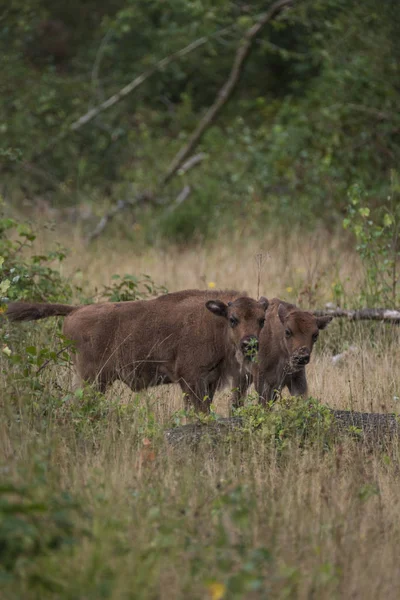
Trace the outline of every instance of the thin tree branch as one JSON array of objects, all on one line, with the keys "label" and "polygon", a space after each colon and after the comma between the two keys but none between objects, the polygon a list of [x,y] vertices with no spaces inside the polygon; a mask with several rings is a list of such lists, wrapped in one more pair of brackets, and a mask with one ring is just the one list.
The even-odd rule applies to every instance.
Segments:
[{"label": "thin tree branch", "polygon": [[202,152],[195,155],[190,158],[183,164],[179,170],[178,175],[182,175],[201,162],[207,157],[207,153]]},{"label": "thin tree branch", "polygon": [[89,243],[99,236],[104,230],[110,221],[120,212],[128,208],[132,208],[146,201],[156,203],[153,196],[148,192],[144,192],[136,195],[133,200],[120,200],[102,217],[97,225],[93,231],[87,235],[86,241]]},{"label": "thin tree branch", "polygon": [[[54,359],[53,358],[51,359],[47,359],[37,370],[35,374],[37,375],[43,370],[47,367],[47,365],[51,363]],[[55,357],[57,357],[61,355],[65,350],[69,349],[72,345],[72,343],[68,343],[68,344],[60,349],[55,355]]]},{"label": "thin tree branch", "polygon": [[91,77],[92,86],[95,93],[98,97],[98,100],[102,100],[101,96],[103,95],[100,91],[100,84],[99,75],[101,62],[103,58],[105,50],[110,39],[112,35],[112,30],[110,27],[102,39],[98,49],[96,55],[92,70]]},{"label": "thin tree branch", "polygon": [[346,318],[351,321],[366,320],[373,320],[393,323],[394,324],[400,324],[400,310],[379,308],[366,308],[358,310],[349,310],[337,308],[333,309],[318,310],[312,312],[316,316],[331,316],[337,318]]},{"label": "thin tree branch", "polygon": [[188,54],[206,43],[211,39],[233,29],[236,25],[231,25],[220,30],[209,36],[204,36],[192,42],[185,47],[160,60],[152,67],[137,77],[115,94],[96,107],[91,109],[78,119],[71,124],[58,135],[53,138],[46,147],[30,158],[30,163],[34,162],[44,154],[51,150],[68,136],[71,132],[76,131],[91,121],[102,112],[113,106],[136,89],[157,72],[175,60]]},{"label": "thin tree branch", "polygon": [[275,17],[285,8],[292,5],[295,0],[277,0],[270,8],[267,12],[263,13],[254,25],[248,29],[239,44],[231,70],[228,79],[220,89],[214,102],[200,121],[196,129],[190,137],[188,142],[180,149],[171,163],[161,182],[163,186],[171,180],[187,157],[190,155],[199,142],[205,132],[213,122],[216,116],[231,96],[239,80],[245,61],[248,56],[255,39],[265,25]]},{"label": "thin tree branch", "polygon": [[232,28],[227,27],[210,36],[204,36],[192,42],[185,47],[160,60],[152,67],[137,77],[115,94],[96,107],[92,109],[69,126],[70,131],[75,131],[89,122],[99,114],[105,110],[113,106],[141,85],[154,74],[165,67],[173,61],[186,55],[208,42],[212,38]]},{"label": "thin tree branch", "polygon": [[[229,77],[218,93],[214,102],[200,121],[196,129],[185,146],[176,155],[159,185],[159,190],[167,183],[182,169],[183,173],[199,162],[200,158],[194,157],[188,160],[187,159],[199,142],[206,129],[211,125],[216,116],[230,97],[239,80],[244,64],[256,37],[264,26],[285,8],[292,5],[295,0],[277,0],[267,12],[263,13],[253,25],[246,32],[239,43]],[[163,67],[177,57],[187,53],[207,41],[208,38],[200,38],[182,50],[160,61],[154,68],[138,77],[122,90],[95,109],[93,109],[70,126],[70,128],[77,129],[99,114],[103,110],[111,106],[133,90],[158,69]],[[101,220],[95,229],[87,238],[89,242],[100,235],[112,218],[127,206],[132,206],[132,202],[121,201],[110,210]],[[171,210],[173,210],[186,199],[190,192],[190,188],[184,188],[173,205]],[[216,33],[212,37],[222,34],[220,33],[233,28],[229,27]],[[160,204],[153,196],[152,198],[153,203]],[[201,152],[197,157],[203,156]]]},{"label": "thin tree branch", "polygon": [[185,185],[184,187],[178,195],[174,202],[167,207],[166,213],[169,214],[176,210],[189,196],[191,192],[191,188],[189,185]]}]

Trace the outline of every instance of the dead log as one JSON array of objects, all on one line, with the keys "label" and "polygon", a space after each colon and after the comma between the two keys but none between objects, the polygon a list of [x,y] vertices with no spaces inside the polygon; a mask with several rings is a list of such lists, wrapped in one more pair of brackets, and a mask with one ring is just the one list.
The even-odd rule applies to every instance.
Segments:
[{"label": "dead log", "polygon": [[[397,415],[385,413],[365,413],[346,410],[328,409],[333,417],[331,431],[333,437],[340,435],[349,435],[365,442],[376,443],[385,438],[388,439],[398,437],[400,430],[400,420]],[[206,424],[199,422],[189,424],[166,430],[164,434],[166,441],[173,447],[183,446],[195,447],[202,441],[209,441],[213,443],[221,442],[230,434],[239,434],[243,431],[244,419],[240,417],[230,417],[228,418],[221,418]]]},{"label": "dead log", "polygon": [[221,439],[228,434],[236,430],[239,431],[244,421],[239,417],[230,417],[228,418],[221,418],[213,422],[205,424],[200,421],[166,430],[164,435],[167,442],[174,446],[181,445],[185,445],[196,446],[200,441],[208,438],[214,441]]},{"label": "dead log", "polygon": [[357,310],[351,310],[336,308],[325,308],[327,309],[313,311],[314,316],[331,316],[337,318],[346,318],[351,321],[368,320],[372,320],[386,322],[396,324],[400,324],[400,310],[381,308],[365,308]]}]

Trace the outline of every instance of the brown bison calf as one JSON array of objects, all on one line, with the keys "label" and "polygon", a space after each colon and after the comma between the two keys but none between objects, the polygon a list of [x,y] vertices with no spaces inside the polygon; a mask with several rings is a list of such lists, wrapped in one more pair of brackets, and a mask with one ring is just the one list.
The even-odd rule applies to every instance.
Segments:
[{"label": "brown bison calf", "polygon": [[224,385],[235,376],[247,359],[248,349],[258,345],[258,337],[263,326],[268,301],[263,297],[258,301],[245,297],[234,291],[218,292],[188,290],[162,296],[153,300],[115,303],[102,303],[76,307],[67,305],[16,302],[9,304],[6,314],[11,321],[37,320],[51,316],[65,316],[63,334],[74,343],[73,361],[78,379],[95,384],[102,393],[116,380],[121,380],[135,391],[165,383],[179,383],[185,395],[186,402],[191,401],[196,410],[208,412],[216,389]]},{"label": "brown bison calf", "polygon": [[253,379],[261,402],[265,404],[276,399],[277,394],[286,386],[292,396],[306,396],[308,391],[305,367],[309,362],[313,346],[319,335],[319,330],[326,328],[332,318],[328,316],[316,317],[311,313],[274,297],[270,302],[265,317],[265,324],[260,336],[258,362],[250,364],[250,375],[245,376],[243,370],[235,379],[234,384],[237,390],[232,400],[234,406],[238,406],[242,398]]}]

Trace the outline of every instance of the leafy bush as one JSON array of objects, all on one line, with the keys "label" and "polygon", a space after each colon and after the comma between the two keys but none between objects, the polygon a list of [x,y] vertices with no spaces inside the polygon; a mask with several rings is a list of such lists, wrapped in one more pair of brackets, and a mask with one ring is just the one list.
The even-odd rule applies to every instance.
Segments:
[{"label": "leafy bush", "polygon": [[111,277],[114,282],[111,286],[104,286],[103,296],[111,302],[116,302],[137,300],[141,300],[167,293],[168,291],[166,287],[155,283],[150,276],[144,274],[139,277],[132,275],[127,275],[123,276],[116,274]]},{"label": "leafy bush", "polygon": [[[48,195],[52,204],[68,205],[92,194],[106,196],[111,201],[145,190],[153,190],[160,201],[155,208],[145,203],[135,208],[134,221],[146,222],[151,242],[155,233],[183,243],[199,235],[212,237],[221,226],[236,227],[245,220],[261,231],[272,222],[313,224],[318,219],[340,221],[347,188],[355,181],[362,181],[379,199],[387,195],[387,169],[399,163],[398,68],[399,3],[387,2],[377,10],[376,1],[321,0],[297,3],[261,32],[242,73],[236,94],[200,142],[209,159],[161,189],[157,186],[176,152],[181,148],[227,78],[240,38],[265,8],[265,2],[169,2],[125,0],[87,1],[84,9],[74,0],[66,7],[52,6],[45,0],[16,1],[3,17],[0,40],[3,81],[8,92],[0,103],[1,156],[5,165],[1,174],[11,190],[7,200]],[[76,120],[164,58],[204,36],[208,41],[148,79],[143,85],[77,131],[70,127]],[[115,217],[115,227],[129,235],[133,220],[125,214]],[[174,205],[184,178],[193,191],[180,206]]]},{"label": "leafy bush", "polygon": [[283,450],[293,443],[302,445],[318,443],[323,445],[332,443],[332,415],[329,409],[317,400],[312,398],[304,399],[300,397],[283,398],[272,404],[268,411],[258,404],[251,404],[236,410],[235,415],[242,417],[244,425],[244,431],[253,434],[260,435],[264,438],[270,438],[279,450]]},{"label": "leafy bush", "polygon": [[51,491],[47,480],[46,469],[43,461],[38,459],[35,464],[35,477],[30,483],[18,484],[4,480],[0,486],[0,582],[10,583],[14,580],[27,580],[28,585],[33,585],[38,591],[41,587],[54,592],[57,588],[57,582],[40,569],[40,561],[42,557],[55,553],[65,547],[77,544],[88,532],[86,521],[88,517],[81,503],[65,491]]},{"label": "leafy bush", "polygon": [[2,281],[0,285],[1,303],[8,300],[55,301],[69,301],[72,295],[72,288],[66,279],[62,277],[59,271],[51,266],[54,262],[60,264],[66,258],[66,251],[60,247],[43,255],[31,254],[36,235],[30,226],[18,223],[15,219],[5,217],[4,214],[0,214],[0,265]]},{"label": "leafy bush", "polygon": [[357,185],[352,186],[349,192],[349,198],[350,202],[347,209],[347,216],[343,222],[343,226],[354,234],[357,243],[356,249],[361,259],[365,275],[363,287],[360,292],[360,301],[363,305],[374,307],[379,305],[397,307],[400,299],[399,290],[400,230],[400,205],[398,198],[400,187],[396,173],[392,172],[392,179],[391,192],[385,204],[374,208],[369,207],[366,195],[361,186]]}]

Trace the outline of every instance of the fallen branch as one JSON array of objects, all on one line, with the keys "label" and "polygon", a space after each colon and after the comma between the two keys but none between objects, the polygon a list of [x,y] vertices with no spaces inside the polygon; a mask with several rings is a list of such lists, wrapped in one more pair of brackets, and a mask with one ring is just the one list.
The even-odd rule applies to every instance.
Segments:
[{"label": "fallen branch", "polygon": [[[334,418],[332,426],[332,434],[342,434],[355,435],[365,442],[377,442],[385,437],[397,437],[400,432],[400,423],[397,415],[381,413],[364,413],[345,410],[329,409]],[[194,447],[202,440],[210,440],[214,442],[223,441],[224,437],[235,432],[240,434],[243,421],[240,417],[231,417],[229,418],[222,418],[208,424],[194,423],[167,430],[164,434],[166,441],[173,446],[190,446]]]},{"label": "fallen branch", "polygon": [[211,37],[203,37],[198,39],[176,52],[158,61],[154,66],[138,76],[118,92],[106,100],[96,107],[93,108],[69,126],[70,131],[75,131],[92,120],[94,118],[102,112],[113,106],[141,85],[154,74],[162,69],[175,60],[188,54],[199,47],[205,44]]},{"label": "fallen branch", "polygon": [[174,202],[168,206],[166,210],[167,215],[175,210],[187,199],[191,192],[191,188],[189,185],[185,185],[184,187],[178,195]]},{"label": "fallen branch", "polygon": [[[244,63],[249,53],[254,40],[264,26],[285,8],[293,4],[294,0],[279,0],[272,5],[268,11],[262,14],[256,22],[245,34],[239,44],[229,77],[218,93],[215,101],[200,121],[196,129],[185,146],[178,152],[160,183],[159,189],[166,185],[177,173],[184,173],[204,159],[206,155],[202,152],[188,159],[203,135],[221,109],[231,96],[243,69]],[[113,105],[135,89],[154,73],[178,57],[184,55],[203,44],[210,38],[232,28],[229,27],[207,38],[201,38],[183,49],[163,59],[154,67],[134,80],[113,96],[97,107],[92,109],[70,126],[69,130],[76,130],[91,120],[101,112]],[[110,210],[101,220],[95,229],[87,238],[89,242],[99,236],[115,215],[126,207],[133,204],[121,201]],[[191,190],[185,187],[179,195],[171,209],[173,210],[186,199]]]},{"label": "fallen branch", "polygon": [[400,310],[377,308],[367,308],[356,310],[349,310],[337,308],[333,309],[327,308],[328,309],[312,311],[315,316],[331,316],[337,318],[346,318],[353,321],[364,320],[374,320],[393,323],[394,324],[400,324]]},{"label": "fallen branch", "polygon": [[[76,131],[91,121],[97,116],[120,101],[139,87],[152,76],[168,65],[172,62],[192,52],[205,44],[210,40],[222,34],[232,30],[234,26],[229,26],[220,30],[209,36],[204,36],[192,42],[183,48],[160,60],[152,67],[138,76],[125,86],[118,92],[110,97],[99,105],[91,109],[71,124],[63,131],[52,139],[46,147],[31,157],[30,162],[33,163],[44,154],[51,150],[68,136],[70,132]],[[95,71],[91,78],[98,76]]]},{"label": "fallen branch", "polygon": [[104,230],[109,222],[120,212],[128,208],[133,208],[146,201],[154,201],[153,196],[149,193],[145,192],[137,195],[133,200],[120,200],[102,217],[97,225],[92,232],[87,235],[86,239],[87,243],[89,243],[98,237]]},{"label": "fallen branch", "polygon": [[188,142],[181,148],[174,158],[162,180],[162,186],[169,182],[179,169],[185,160],[193,151],[199,142],[205,132],[210,126],[221,109],[231,96],[238,82],[243,69],[244,63],[250,52],[253,42],[264,26],[281,12],[285,8],[293,4],[294,0],[277,0],[270,8],[267,12],[263,13],[254,25],[248,30],[240,41],[228,79],[220,89],[214,102],[200,121],[196,129],[190,137]]},{"label": "fallen branch", "polygon": [[193,156],[186,161],[180,168],[178,172],[179,175],[182,175],[201,162],[207,157],[207,153],[202,152]]}]

